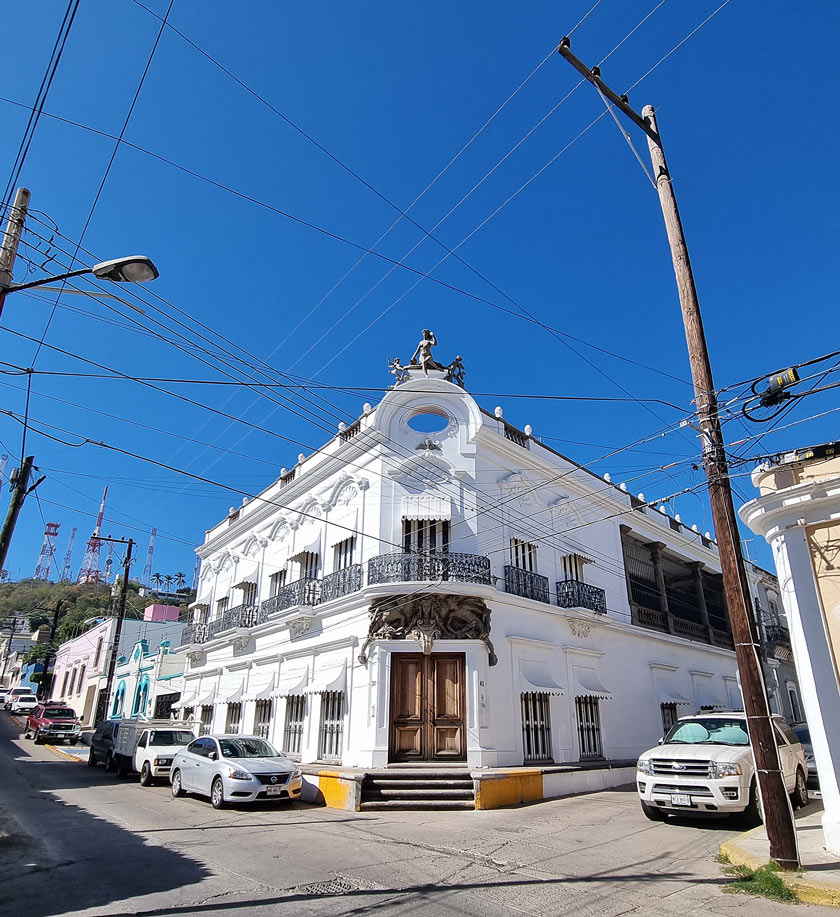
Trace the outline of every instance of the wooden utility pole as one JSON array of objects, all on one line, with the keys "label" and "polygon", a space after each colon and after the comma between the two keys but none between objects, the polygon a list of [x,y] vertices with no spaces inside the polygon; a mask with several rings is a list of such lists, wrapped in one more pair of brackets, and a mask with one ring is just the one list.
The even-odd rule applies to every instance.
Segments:
[{"label": "wooden utility pole", "polygon": [[792,808],[785,786],[761,668],[761,647],[754,617],[729,480],[729,474],[710,362],[697,293],[685,238],[671,179],[652,105],[643,108],[641,116],[630,107],[626,95],[620,97],[602,81],[599,68],[588,68],[569,51],[570,40],[564,37],[557,51],[637,126],[646,134],[675,272],[687,343],[712,514],[741,683],[743,698],[772,859],[785,869],[799,869],[799,856]]},{"label": "wooden utility pole", "polygon": [[53,615],[48,646],[48,651],[43,661],[42,677],[37,694],[40,700],[44,702],[48,702],[52,691],[52,686],[53,674],[50,670],[50,665],[54,663],[55,651],[55,640],[62,609],[65,601],[58,601],[53,611]]},{"label": "wooden utility pole", "polygon": [[13,532],[23,504],[27,495],[40,481],[30,488],[29,484],[34,462],[34,456],[26,456],[20,469],[14,469],[10,480],[10,487],[12,494],[6,517],[0,530],[0,569],[4,568]]},{"label": "wooden utility pole", "polygon": [[117,617],[110,653],[106,683],[104,690],[105,704],[97,703],[94,726],[98,726],[101,721],[107,716],[107,707],[113,685],[121,635],[122,625],[125,615],[130,565],[132,561],[133,540],[105,538],[103,536],[102,541],[126,544],[126,552],[123,564],[123,572]]},{"label": "wooden utility pole", "polygon": [[12,284],[14,264],[17,254],[31,195],[29,190],[25,188],[18,188],[15,197],[13,205],[9,215],[0,248],[0,314],[1,316],[7,293]]}]

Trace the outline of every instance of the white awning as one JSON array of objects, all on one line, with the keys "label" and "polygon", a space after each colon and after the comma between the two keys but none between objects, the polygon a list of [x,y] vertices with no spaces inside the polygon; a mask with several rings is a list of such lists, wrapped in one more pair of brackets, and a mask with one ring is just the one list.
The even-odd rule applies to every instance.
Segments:
[{"label": "white awning", "polygon": [[160,696],[181,693],[181,689],[165,682],[158,681],[155,686],[155,697]]},{"label": "white awning", "polygon": [[691,701],[678,691],[671,680],[668,676],[661,675],[656,678],[657,688],[657,693],[660,704],[690,705]]},{"label": "white awning", "polygon": [[270,699],[275,689],[275,676],[273,672],[270,679],[266,687],[256,694],[253,699],[257,701]]},{"label": "white awning", "polygon": [[196,700],[192,706],[196,706],[200,707],[205,706],[213,706],[216,699],[216,692],[215,688],[211,688],[202,698]]},{"label": "white awning", "polygon": [[715,692],[710,680],[705,678],[696,682],[696,694],[698,706],[702,708],[706,708],[714,710],[724,710],[728,707]]},{"label": "white awning", "polygon": [[346,683],[346,662],[341,665],[342,666],[329,668],[318,673],[312,682],[305,687],[302,693],[307,694],[314,694],[339,691],[344,692]]},{"label": "white awning", "polygon": [[584,554],[580,553],[573,552],[561,556],[561,560],[565,558],[575,558],[581,564],[589,564],[594,563],[594,559]]},{"label": "white awning", "polygon": [[427,493],[408,495],[403,498],[402,519],[429,520],[450,520],[452,515],[451,499]]},{"label": "white awning", "polygon": [[273,692],[274,696],[281,697],[297,695],[303,694],[308,681],[308,667],[304,667],[283,672],[280,675],[277,689]]},{"label": "white awning", "polygon": [[258,561],[251,559],[243,559],[237,564],[236,573],[234,579],[233,588],[245,588],[258,582]]},{"label": "white awning", "polygon": [[321,526],[308,525],[300,529],[296,535],[294,552],[293,560],[304,552],[320,554],[321,538]]},{"label": "white awning", "polygon": [[195,706],[195,701],[197,697],[197,689],[193,689],[189,696],[186,696],[186,690],[179,701],[173,704],[173,709],[181,709]]},{"label": "white awning", "polygon": [[594,669],[575,666],[573,668],[573,674],[575,685],[575,697],[585,697],[589,696],[609,700],[613,699],[613,695],[601,683],[598,674]]},{"label": "white awning", "polygon": [[328,546],[332,547],[340,542],[353,537],[357,530],[357,519],[358,513],[356,507],[342,507],[341,509],[337,508],[332,511],[329,516],[329,527]]},{"label": "white awning", "polygon": [[238,688],[229,696],[223,701],[228,704],[233,704],[240,703],[244,694],[244,679],[241,679]]},{"label": "white awning", "polygon": [[564,689],[556,682],[551,673],[547,662],[535,661],[521,661],[520,666],[521,677],[524,684],[528,689],[533,689],[537,692],[550,694],[559,696],[564,694]]},{"label": "white awning", "polygon": [[209,601],[204,600],[202,601],[195,601],[189,604],[188,607],[189,610],[202,609],[210,609]]}]

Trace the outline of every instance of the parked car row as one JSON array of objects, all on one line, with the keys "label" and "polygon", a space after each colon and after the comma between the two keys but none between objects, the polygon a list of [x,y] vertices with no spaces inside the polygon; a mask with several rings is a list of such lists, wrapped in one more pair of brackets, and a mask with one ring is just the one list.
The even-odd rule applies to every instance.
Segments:
[{"label": "parked car row", "polygon": [[215,809],[230,803],[241,803],[267,799],[292,800],[300,798],[302,786],[302,770],[265,740],[257,736],[211,735],[196,737],[188,725],[169,721],[145,722],[133,720],[107,720],[93,734],[88,764],[93,767],[100,763],[120,776],[133,772],[139,773],[141,785],[148,786],[161,779],[171,783],[172,796],[177,798],[191,792],[208,797]]},{"label": "parked car row", "polygon": [[36,696],[30,688],[20,687],[16,687],[7,690],[2,696],[2,701],[3,709],[14,714],[27,714],[38,704],[38,700]]}]

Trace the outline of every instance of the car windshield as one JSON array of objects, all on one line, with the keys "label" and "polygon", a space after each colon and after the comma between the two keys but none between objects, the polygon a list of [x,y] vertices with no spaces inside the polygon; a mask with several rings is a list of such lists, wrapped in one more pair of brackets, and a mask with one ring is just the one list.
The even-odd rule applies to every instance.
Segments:
[{"label": "car windshield", "polygon": [[734,746],[749,746],[749,740],[745,719],[726,717],[710,718],[684,719],[674,724],[664,740],[666,744],[712,744]]},{"label": "car windshield", "polygon": [[47,708],[44,712],[44,716],[48,718],[59,719],[75,719],[76,715],[74,711],[68,708]]},{"label": "car windshield", "polygon": [[800,727],[793,730],[800,742],[811,744],[811,739],[809,729],[806,727]]},{"label": "car windshield", "polygon": [[17,697],[18,701],[23,702],[37,702],[37,697],[34,695],[18,695]]},{"label": "car windshield", "polygon": [[11,691],[11,694],[17,696],[23,695],[27,695],[30,693],[28,689],[24,689],[16,688]]},{"label": "car windshield", "polygon": [[188,731],[182,730],[154,730],[150,731],[149,746],[185,746],[194,740],[194,735]]},{"label": "car windshield", "polygon": [[268,742],[259,738],[223,738],[218,741],[224,758],[248,758],[271,757],[279,756],[277,750]]}]

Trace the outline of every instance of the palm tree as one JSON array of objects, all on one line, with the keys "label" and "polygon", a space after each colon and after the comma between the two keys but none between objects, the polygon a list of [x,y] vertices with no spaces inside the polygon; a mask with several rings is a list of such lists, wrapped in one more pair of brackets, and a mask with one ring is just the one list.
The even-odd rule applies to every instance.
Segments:
[{"label": "palm tree", "polygon": [[151,577],[151,585],[158,588],[161,586],[163,579],[160,573],[153,573]]},{"label": "palm tree", "polygon": [[178,572],[174,575],[176,588],[181,588],[186,585],[186,581],[184,573]]},{"label": "palm tree", "polygon": [[173,576],[168,574],[163,577],[166,589],[166,592],[170,592],[172,590],[170,588],[173,580]]}]

